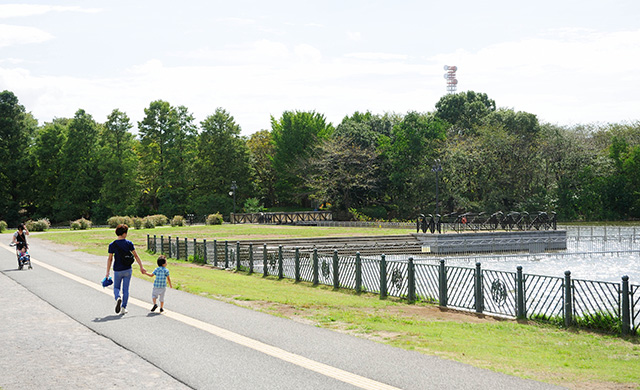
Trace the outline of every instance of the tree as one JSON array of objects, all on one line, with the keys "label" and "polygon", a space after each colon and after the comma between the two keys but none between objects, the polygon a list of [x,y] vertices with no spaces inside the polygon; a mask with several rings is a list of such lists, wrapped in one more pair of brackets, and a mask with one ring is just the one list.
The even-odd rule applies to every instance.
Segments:
[{"label": "tree", "polygon": [[80,108],[69,122],[68,131],[68,136],[62,149],[60,179],[56,193],[56,214],[54,219],[58,221],[70,220],[82,217],[89,219],[95,202],[99,197],[101,185],[101,179],[97,165],[99,127],[90,115]]},{"label": "tree", "polygon": [[271,119],[274,148],[273,164],[276,174],[277,180],[275,185],[278,202],[290,205],[302,205],[308,197],[310,191],[305,185],[305,171],[306,161],[314,147],[333,133],[333,125],[327,123],[324,116],[315,112],[304,112],[298,111],[294,112],[286,111],[278,121],[273,116]]},{"label": "tree", "polygon": [[199,213],[227,212],[231,210],[231,200],[228,194],[231,185],[234,180],[237,186],[237,193],[241,195],[240,199],[251,197],[250,183],[249,152],[244,139],[240,136],[241,128],[235,122],[234,118],[228,112],[221,108],[217,108],[214,114],[207,117],[201,124],[202,131],[197,140],[196,171],[197,178],[195,207]]},{"label": "tree", "polygon": [[442,97],[435,105],[436,109],[435,115],[439,118],[449,123],[452,127],[454,133],[465,134],[473,130],[473,128],[481,123],[482,119],[497,109],[495,101],[491,99],[484,93],[477,93],[473,91],[468,91],[455,94],[448,94]]},{"label": "tree", "polygon": [[276,203],[275,192],[276,174],[273,165],[272,160],[274,153],[274,147],[271,132],[268,130],[261,130],[251,135],[247,141],[247,146],[251,153],[251,157],[250,164],[253,168],[255,177],[254,181],[257,194],[265,202],[267,206],[272,206]]},{"label": "tree", "polygon": [[67,139],[68,127],[70,120],[58,118],[49,123],[45,123],[37,132],[34,145],[31,151],[34,169],[33,174],[33,181],[38,184],[33,186],[33,199],[35,207],[35,214],[36,218],[52,218],[57,214],[55,205],[60,203],[57,198],[57,190],[59,185],[62,166],[63,149]]},{"label": "tree", "polygon": [[11,92],[6,90],[0,93],[0,162],[0,218],[11,224],[18,222],[20,210],[28,203],[31,178],[28,155],[35,129],[37,125],[31,115],[26,113],[25,108],[19,104],[18,98]]},{"label": "tree", "polygon": [[186,212],[189,194],[191,190],[192,166],[193,156],[195,152],[196,129],[193,123],[193,116],[183,107],[174,108],[167,102],[159,100],[151,103],[145,111],[145,118],[138,123],[140,142],[139,150],[140,166],[140,176],[143,189],[143,202],[149,212],[159,212],[170,215]]},{"label": "tree", "polygon": [[398,216],[405,218],[413,218],[419,212],[424,212],[430,204],[435,206],[435,175],[431,169],[433,162],[439,155],[439,150],[446,137],[446,123],[432,114],[422,114],[415,112],[409,112],[404,118],[402,122],[393,127],[392,134],[383,147],[385,157],[389,164],[387,171],[389,175],[390,189],[388,193],[391,203],[398,207]]},{"label": "tree", "polygon": [[134,206],[139,195],[139,187],[137,183],[137,172],[138,158],[135,151],[136,142],[130,130],[132,125],[128,116],[124,113],[115,108],[109,115],[100,136],[100,155],[99,168],[103,176],[102,185],[100,192],[100,208],[101,214],[98,219],[103,220],[113,215],[130,214],[135,213]]},{"label": "tree", "polygon": [[310,159],[310,174],[307,180],[307,184],[314,193],[313,197],[323,203],[327,202],[331,203],[336,211],[347,211],[352,207],[356,208],[367,204],[369,199],[379,192],[379,154],[373,146],[363,147],[351,139],[344,137],[332,137],[324,140]]}]

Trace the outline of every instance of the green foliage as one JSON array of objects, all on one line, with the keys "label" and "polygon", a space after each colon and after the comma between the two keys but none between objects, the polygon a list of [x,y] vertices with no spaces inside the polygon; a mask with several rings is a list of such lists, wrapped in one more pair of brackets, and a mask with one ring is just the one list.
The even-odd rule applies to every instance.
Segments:
[{"label": "green foliage", "polygon": [[113,216],[107,219],[107,224],[108,224],[110,228],[115,228],[119,225],[121,224],[125,224],[128,226],[132,226],[133,222],[132,218],[128,216]]},{"label": "green foliage", "polygon": [[256,189],[256,193],[260,199],[264,200],[268,206],[273,206],[276,202],[275,193],[276,173],[274,169],[272,160],[275,150],[272,140],[271,132],[267,130],[261,130],[251,135],[247,141],[247,146],[250,152],[250,165],[253,169],[254,177],[254,185]]},{"label": "green foliage", "polygon": [[99,138],[99,147],[100,159],[98,163],[100,171],[103,172],[99,203],[108,215],[113,215],[119,212],[131,211],[139,195],[140,191],[136,182],[138,163],[138,157],[135,151],[136,141],[130,132],[132,125],[128,116],[115,108],[108,117]]},{"label": "green foliage", "polygon": [[173,107],[167,102],[159,100],[151,103],[145,111],[145,118],[138,123],[140,142],[138,149],[140,160],[140,180],[143,190],[142,203],[151,210],[169,214],[175,214],[181,212],[187,206],[189,195],[193,186],[192,179],[193,162],[195,157],[195,146],[197,135],[193,117],[184,106]]},{"label": "green foliage", "polygon": [[47,218],[43,218],[36,221],[30,220],[28,220],[25,224],[26,228],[30,231],[45,231],[50,228],[51,225],[49,220]]},{"label": "green foliage", "polygon": [[0,220],[0,233],[5,232],[3,231],[7,230],[8,226],[7,222],[3,221],[5,220]]},{"label": "green foliage", "polygon": [[219,213],[214,213],[216,214],[211,214],[207,216],[206,221],[206,225],[221,225],[223,222],[223,218],[221,214]]},{"label": "green foliage", "polygon": [[257,213],[262,212],[266,210],[262,204],[261,206],[259,199],[255,198],[248,198],[245,202],[243,208],[245,213]]},{"label": "green foliage", "polygon": [[580,328],[593,330],[613,334],[621,334],[622,330],[622,324],[620,319],[610,313],[598,311],[594,313],[586,313],[581,316],[574,317],[573,319],[576,326]]},{"label": "green foliage", "polygon": [[152,215],[145,217],[148,219],[152,221],[154,226],[163,226],[168,224],[169,222],[169,218],[162,214],[154,214],[156,215]]},{"label": "green foliage", "polygon": [[200,264],[206,264],[206,261],[203,256],[197,255],[189,255],[188,257],[188,261],[193,263]]},{"label": "green foliage", "polygon": [[436,116],[452,125],[452,132],[458,134],[465,134],[473,131],[474,127],[480,124],[483,119],[496,109],[496,103],[485,94],[472,91],[468,91],[455,94],[448,94],[443,96],[436,104]]},{"label": "green foliage", "polygon": [[155,219],[148,216],[144,218],[143,219],[143,224],[144,228],[150,229],[156,227],[154,220]]},{"label": "green foliage", "polygon": [[208,116],[201,124],[202,131],[197,140],[195,161],[197,184],[194,194],[195,199],[193,203],[195,212],[199,214],[205,214],[212,210],[232,211],[232,205],[228,194],[231,185],[234,180],[237,186],[236,193],[239,199],[244,198],[243,194],[253,193],[250,178],[250,153],[245,141],[240,135],[241,129],[230,114],[222,108],[217,108],[215,114]]},{"label": "green foliage", "polygon": [[306,165],[306,160],[313,151],[320,141],[328,138],[333,132],[333,126],[325,120],[324,116],[315,112],[285,111],[280,119],[271,118],[272,136],[274,146],[273,165],[277,180],[275,185],[277,201],[292,204],[302,204],[305,200],[308,191],[304,178],[309,174]]},{"label": "green foliage", "polygon": [[143,218],[137,217],[133,217],[133,225],[135,229],[142,229],[143,227],[144,222]]},{"label": "green foliage", "polygon": [[180,226],[184,226],[185,224],[185,219],[184,217],[180,215],[175,215],[171,220],[171,226],[173,227]]},{"label": "green foliage", "polygon": [[31,173],[29,157],[29,150],[37,124],[31,116],[19,102],[17,97],[11,92],[5,90],[0,93],[0,218],[6,219],[9,224],[17,224],[20,218],[19,212],[32,194],[32,183],[28,180]]},{"label": "green foliage", "polygon": [[370,221],[373,219],[372,218],[366,215],[359,212],[355,209],[353,208],[349,208],[348,210],[351,215],[353,220],[358,221],[365,222]]},{"label": "green foliage", "polygon": [[92,222],[89,220],[82,218],[79,219],[71,222],[70,225],[71,230],[86,230],[92,227]]},{"label": "green foliage", "polygon": [[56,205],[57,213],[55,217],[58,220],[68,220],[79,215],[85,217],[90,216],[94,200],[99,198],[101,176],[98,166],[98,146],[99,126],[88,113],[80,109],[70,121],[68,127],[68,136],[62,149],[60,167],[61,171],[56,193]]}]

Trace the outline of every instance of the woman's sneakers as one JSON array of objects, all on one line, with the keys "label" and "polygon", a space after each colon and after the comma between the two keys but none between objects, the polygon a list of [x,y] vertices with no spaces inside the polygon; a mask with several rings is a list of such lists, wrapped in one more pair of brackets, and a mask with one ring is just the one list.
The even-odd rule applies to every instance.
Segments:
[{"label": "woman's sneakers", "polygon": [[115,313],[119,314],[121,311],[122,298],[118,297],[116,303],[115,309]]},{"label": "woman's sneakers", "polygon": [[128,310],[126,308],[122,307],[121,310],[120,314],[123,315],[127,314],[128,312]]},{"label": "woman's sneakers", "polygon": [[154,304],[152,308],[151,307],[151,312],[154,312],[157,308],[158,307],[157,304]]}]

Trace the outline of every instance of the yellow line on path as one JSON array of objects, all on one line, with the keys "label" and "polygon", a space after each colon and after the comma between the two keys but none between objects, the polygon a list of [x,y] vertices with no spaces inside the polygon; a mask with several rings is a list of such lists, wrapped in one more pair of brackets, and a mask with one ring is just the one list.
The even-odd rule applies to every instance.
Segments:
[{"label": "yellow line on path", "polygon": [[[261,342],[216,326],[176,312],[165,312],[163,315],[196,328],[200,329],[221,338],[290,363],[363,389],[372,390],[401,390],[395,387],[330,366]],[[32,257],[31,261],[36,265],[49,270],[95,290],[111,296],[113,291],[102,288],[101,284],[87,280],[73,274],[37,260]],[[146,309],[149,303],[130,297],[129,302],[135,305]],[[0,244],[0,246],[11,252],[16,252],[6,245]]]}]

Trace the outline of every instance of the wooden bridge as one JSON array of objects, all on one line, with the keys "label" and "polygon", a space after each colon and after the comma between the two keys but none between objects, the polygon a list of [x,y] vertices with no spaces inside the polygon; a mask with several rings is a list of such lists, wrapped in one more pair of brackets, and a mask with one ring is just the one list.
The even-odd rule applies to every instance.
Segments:
[{"label": "wooden bridge", "polygon": [[266,212],[256,213],[230,214],[230,222],[234,224],[247,223],[270,224],[295,224],[303,222],[322,221],[332,221],[332,212],[328,211],[309,211],[307,212]]}]

